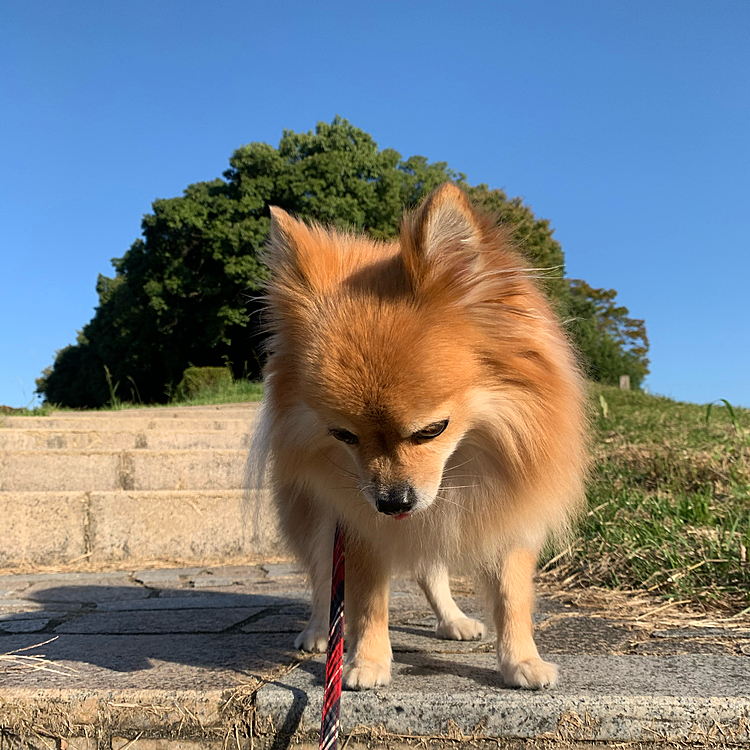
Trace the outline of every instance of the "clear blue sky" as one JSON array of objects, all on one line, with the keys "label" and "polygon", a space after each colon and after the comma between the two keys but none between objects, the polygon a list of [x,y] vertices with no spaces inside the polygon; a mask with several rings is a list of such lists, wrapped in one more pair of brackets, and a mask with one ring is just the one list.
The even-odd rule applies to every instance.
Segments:
[{"label": "clear blue sky", "polygon": [[255,140],[277,144],[284,128],[305,131],[339,114],[372,134],[380,146],[443,161],[469,178],[523,197],[538,215],[550,219],[566,254],[568,275],[615,290],[633,316],[645,318],[651,343],[651,391],[702,403],[719,397],[750,407],[750,2],[680,0],[473,2],[198,2],[180,0],[110,2],[3,0],[1,13],[0,188],[0,403],[17,406],[31,402],[35,377],[93,316],[97,273],[112,275],[110,259],[121,256],[139,234],[141,218],[155,198],[179,195],[188,183],[219,177],[235,147]]}]

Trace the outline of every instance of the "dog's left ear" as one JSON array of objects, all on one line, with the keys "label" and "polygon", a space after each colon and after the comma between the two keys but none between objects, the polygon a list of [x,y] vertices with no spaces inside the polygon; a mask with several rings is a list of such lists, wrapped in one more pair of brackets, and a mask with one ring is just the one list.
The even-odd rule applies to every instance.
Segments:
[{"label": "dog's left ear", "polygon": [[481,231],[480,223],[464,192],[451,183],[445,183],[430,194],[414,213],[406,218],[401,227],[400,240],[405,265],[413,279],[418,280],[432,275],[431,271],[452,271],[465,274],[477,271],[480,264]]}]

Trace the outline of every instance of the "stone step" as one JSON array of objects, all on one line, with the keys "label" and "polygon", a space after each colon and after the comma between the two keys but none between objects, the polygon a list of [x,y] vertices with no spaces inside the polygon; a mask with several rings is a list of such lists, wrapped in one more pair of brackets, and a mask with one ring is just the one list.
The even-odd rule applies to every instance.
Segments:
[{"label": "stone step", "polygon": [[124,424],[122,430],[61,430],[39,429],[34,430],[20,429],[0,430],[0,450],[12,451],[95,450],[185,450],[228,449],[238,450],[247,448],[249,444],[249,434],[243,431],[211,430],[185,432],[166,430],[150,430],[136,431],[125,429],[130,425]]},{"label": "stone step", "polygon": [[138,567],[155,561],[197,563],[247,558],[279,545],[274,518],[267,495],[263,492],[206,489],[189,491],[0,492],[0,516],[4,530],[0,536],[0,568],[11,568],[21,565],[60,566],[83,560],[94,563],[130,563]]},{"label": "stone step", "polygon": [[0,421],[0,431],[11,429],[32,430],[83,431],[116,431],[125,429],[135,431],[162,431],[185,432],[217,431],[242,432],[246,431],[252,423],[257,410],[249,411],[241,418],[226,418],[222,416],[210,417],[165,417],[161,416],[147,417],[142,416],[129,418],[110,417],[95,417],[88,413],[84,416],[71,417],[54,415],[45,417],[8,417]]},{"label": "stone step", "polygon": [[4,451],[0,456],[0,491],[54,491],[163,490],[242,489],[246,450],[192,450],[138,451],[57,450],[53,451]]},{"label": "stone step", "polygon": [[[668,657],[627,656],[557,655],[550,657],[561,667],[561,684],[552,690],[528,691],[505,688],[497,672],[495,654],[396,654],[392,683],[386,688],[345,693],[341,700],[341,728],[344,733],[356,732],[361,725],[378,727],[383,736],[450,737],[468,742],[478,737],[544,739],[567,748],[574,742],[690,742],[702,747],[715,747],[725,739],[744,744],[750,742],[750,700],[747,688],[750,683],[750,661],[746,657],[689,655]],[[271,681],[256,694],[256,725],[272,733],[280,726],[293,726],[300,737],[313,741],[319,730],[325,665],[321,656],[278,681]]]},{"label": "stone step", "polygon": [[237,404],[195,406],[130,408],[118,410],[85,410],[81,411],[63,410],[54,410],[49,416],[77,418],[98,418],[135,419],[155,417],[164,418],[203,418],[210,419],[245,418],[247,414],[256,411],[259,407],[260,401]]}]

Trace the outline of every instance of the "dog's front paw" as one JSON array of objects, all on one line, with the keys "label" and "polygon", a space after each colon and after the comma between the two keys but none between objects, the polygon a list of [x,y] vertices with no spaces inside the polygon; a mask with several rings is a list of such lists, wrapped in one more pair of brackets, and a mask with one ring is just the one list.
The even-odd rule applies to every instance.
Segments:
[{"label": "dog's front paw", "polygon": [[327,650],[327,645],[328,633],[308,626],[308,627],[297,636],[294,642],[295,648],[308,652],[317,653],[325,653]]},{"label": "dog's front paw", "polygon": [[471,640],[482,640],[485,630],[483,623],[475,619],[463,617],[450,621],[443,621],[438,623],[436,633],[439,638],[450,640],[468,641]]},{"label": "dog's front paw", "polygon": [[500,671],[506,685],[530,689],[538,689],[546,687],[552,687],[556,684],[558,676],[558,669],[556,665],[538,658],[532,658],[520,662],[500,664]]},{"label": "dog's front paw", "polygon": [[356,658],[344,666],[343,673],[343,680],[344,684],[347,688],[356,690],[367,689],[389,684],[391,678],[390,669],[390,663],[381,663],[369,660]]}]

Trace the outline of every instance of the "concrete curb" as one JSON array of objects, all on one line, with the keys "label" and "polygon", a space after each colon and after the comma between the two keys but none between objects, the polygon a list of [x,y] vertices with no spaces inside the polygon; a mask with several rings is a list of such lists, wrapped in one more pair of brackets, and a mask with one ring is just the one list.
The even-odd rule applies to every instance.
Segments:
[{"label": "concrete curb", "polygon": [[[739,657],[695,656],[664,657],[614,656],[554,656],[564,678],[559,688],[536,692],[505,689],[497,676],[494,655],[413,656],[408,663],[394,664],[394,681],[387,687],[371,691],[343,693],[341,707],[342,731],[347,734],[363,727],[377,727],[388,734],[418,736],[532,738],[619,742],[680,740],[700,742],[716,737],[739,743],[750,743],[750,660]],[[295,733],[312,736],[318,731],[322,706],[323,662],[319,659],[302,666],[283,679],[263,687],[256,696],[256,722],[261,731]]]},{"label": "concrete curb", "polygon": [[[399,675],[405,671],[401,665],[391,686],[373,691],[343,693],[341,716],[343,734],[377,736],[382,741],[390,737],[439,738],[454,741],[492,739],[543,739],[567,742],[691,742],[703,747],[725,743],[750,744],[750,697],[628,693],[631,686],[612,694],[581,691],[578,685],[540,692],[488,688],[469,681],[460,688],[449,675],[415,675],[405,689]],[[94,735],[115,747],[119,736],[159,737],[164,742],[192,739],[224,739],[234,726],[254,726],[254,736],[280,742],[313,740],[318,733],[322,700],[322,663],[319,659],[308,669],[309,662],[254,693],[251,685],[232,689],[173,690],[169,689],[0,689],[0,726],[18,736],[31,729],[62,737]],[[663,659],[643,657],[598,657],[593,660],[589,657],[556,657],[569,675],[616,674],[625,679],[654,679],[667,691],[676,675],[684,670],[710,682],[727,667],[720,658],[674,657],[665,674],[675,670],[672,680],[662,678]],[[482,668],[492,666],[492,657],[487,656]]]}]

